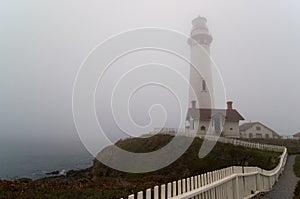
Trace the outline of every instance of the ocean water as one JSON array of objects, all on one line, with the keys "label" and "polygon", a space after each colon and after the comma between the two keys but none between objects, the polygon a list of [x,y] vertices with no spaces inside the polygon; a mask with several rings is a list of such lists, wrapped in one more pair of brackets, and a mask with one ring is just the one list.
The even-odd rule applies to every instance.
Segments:
[{"label": "ocean water", "polygon": [[65,143],[33,142],[20,143],[9,141],[11,142],[0,142],[0,179],[8,179],[27,178],[36,179],[46,177],[46,173],[59,170],[62,174],[69,170],[73,169],[75,170],[87,168],[92,166],[93,157],[89,154],[81,144],[77,143]]}]

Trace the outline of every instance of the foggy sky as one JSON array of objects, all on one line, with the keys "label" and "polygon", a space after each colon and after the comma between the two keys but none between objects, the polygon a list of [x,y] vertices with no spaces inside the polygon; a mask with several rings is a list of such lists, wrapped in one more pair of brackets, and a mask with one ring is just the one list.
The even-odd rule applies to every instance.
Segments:
[{"label": "foggy sky", "polygon": [[29,139],[33,136],[37,139],[77,138],[72,115],[72,86],[79,67],[90,51],[98,44],[114,34],[139,27],[158,27],[172,29],[189,35],[192,26],[190,21],[199,15],[208,18],[208,27],[214,39],[211,48],[212,57],[219,69],[224,80],[228,100],[233,100],[235,108],[249,121],[259,121],[265,124],[280,134],[287,135],[300,131],[299,116],[300,89],[298,82],[300,71],[299,53],[300,49],[300,3],[295,0],[280,1],[276,0],[249,0],[245,1],[233,0],[222,1],[216,0],[190,0],[186,1],[172,0],[160,0],[142,1],[138,0],[87,1],[80,0],[76,1],[66,0],[54,1],[50,0],[40,1],[30,0],[26,1],[0,0],[0,88],[1,92],[0,109],[0,140],[18,139],[22,140]]}]

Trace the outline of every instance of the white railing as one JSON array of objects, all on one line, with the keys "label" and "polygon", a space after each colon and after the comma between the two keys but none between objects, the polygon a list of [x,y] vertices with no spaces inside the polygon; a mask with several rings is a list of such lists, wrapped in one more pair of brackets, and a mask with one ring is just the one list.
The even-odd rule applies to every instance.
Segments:
[{"label": "white railing", "polygon": [[[145,192],[141,191],[136,194],[136,199],[164,199],[168,198],[177,199],[186,199],[190,198],[203,199],[243,199],[250,198],[261,192],[265,192],[270,191],[275,183],[277,182],[280,175],[283,171],[287,160],[287,150],[285,147],[247,142],[220,137],[220,138],[211,136],[205,138],[211,140],[218,140],[218,142],[228,143],[249,148],[263,150],[267,151],[282,152],[279,163],[273,170],[269,171],[256,167],[246,167],[234,166],[211,172],[168,183],[166,185],[156,186],[152,189],[147,189]],[[129,199],[134,199],[135,195],[133,194],[127,197]]]}]

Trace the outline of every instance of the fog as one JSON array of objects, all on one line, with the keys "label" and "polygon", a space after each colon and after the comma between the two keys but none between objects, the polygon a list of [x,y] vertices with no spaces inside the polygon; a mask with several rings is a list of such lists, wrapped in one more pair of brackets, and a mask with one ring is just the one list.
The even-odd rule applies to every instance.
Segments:
[{"label": "fog", "polygon": [[[55,142],[59,140],[68,140],[72,143],[79,141],[74,124],[72,112],[72,98],[73,84],[78,70],[84,60],[93,48],[113,35],[132,29],[144,27],[155,27],[171,29],[189,35],[192,26],[190,21],[199,15],[206,17],[208,21],[208,27],[214,39],[211,48],[211,55],[223,78],[226,91],[227,100],[234,100],[234,106],[244,117],[248,121],[260,121],[282,135],[290,135],[300,131],[299,116],[300,89],[298,82],[300,71],[300,62],[299,58],[300,46],[300,2],[293,0],[282,1],[276,0],[267,0],[263,1],[255,0],[242,1],[234,0],[221,1],[213,0],[195,0],[181,1],[177,0],[127,1],[70,1],[65,0],[59,1],[36,1],[32,0],[24,1],[0,0],[0,88],[1,92],[0,109],[0,139],[2,143],[12,143],[12,146],[25,140],[33,140],[43,142]],[[137,102],[140,108],[132,115],[142,125],[149,120],[147,115],[140,113],[143,103]],[[183,70],[188,75],[188,68]]]}]

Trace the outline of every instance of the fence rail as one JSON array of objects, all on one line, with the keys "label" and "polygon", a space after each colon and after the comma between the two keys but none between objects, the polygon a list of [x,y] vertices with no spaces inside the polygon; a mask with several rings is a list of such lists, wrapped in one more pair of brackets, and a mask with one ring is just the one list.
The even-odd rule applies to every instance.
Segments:
[{"label": "fence rail", "polygon": [[275,183],[277,182],[280,175],[283,171],[287,160],[287,151],[286,147],[254,143],[220,137],[206,136],[205,139],[214,140],[220,142],[232,144],[236,146],[240,146],[267,151],[282,152],[279,163],[274,169],[269,171],[256,167],[248,167],[234,166],[214,171],[184,179],[168,183],[160,186],[156,186],[152,189],[148,189],[144,192],[142,191],[128,196],[128,199],[134,199],[135,197],[138,199],[165,199],[169,198],[176,199],[186,199],[190,198],[201,199],[243,199],[250,198],[261,192],[270,191]]}]

